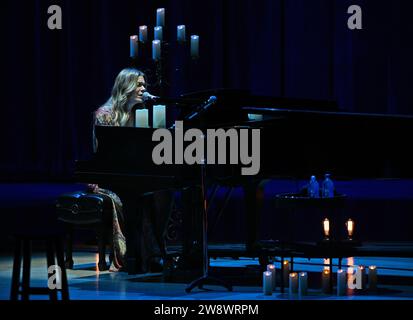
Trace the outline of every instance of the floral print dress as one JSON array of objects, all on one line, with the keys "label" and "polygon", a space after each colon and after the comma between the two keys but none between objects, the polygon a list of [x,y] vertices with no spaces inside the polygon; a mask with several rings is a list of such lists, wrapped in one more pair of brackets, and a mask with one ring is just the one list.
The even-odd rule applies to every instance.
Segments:
[{"label": "floral print dress", "polygon": [[[111,199],[113,211],[112,228],[112,260],[109,271],[115,272],[120,270],[125,267],[126,249],[126,240],[123,232],[124,226],[122,208],[122,203],[119,197],[113,192],[109,190],[101,188],[95,184],[90,184],[89,187],[94,193],[107,196]],[[110,126],[115,125],[114,120],[114,116],[111,107],[107,106],[102,106],[95,112],[94,117],[95,118],[94,125],[106,125]],[[95,138],[95,151],[97,147],[97,142]]]}]

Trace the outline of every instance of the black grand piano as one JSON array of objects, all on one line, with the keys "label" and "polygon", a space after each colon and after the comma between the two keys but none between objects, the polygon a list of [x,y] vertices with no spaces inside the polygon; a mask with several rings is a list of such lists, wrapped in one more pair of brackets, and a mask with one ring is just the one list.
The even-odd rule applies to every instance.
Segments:
[{"label": "black grand piano", "polygon": [[[220,184],[244,187],[247,217],[246,250],[252,249],[256,240],[257,218],[258,213],[255,191],[260,182],[265,179],[288,178],[307,178],[311,175],[319,175],[330,171],[336,179],[347,178],[413,178],[413,156],[409,149],[409,138],[413,136],[413,116],[370,114],[361,114],[341,112],[334,102],[252,96],[248,91],[230,90],[213,90],[186,95],[173,102],[181,111],[179,118],[183,119],[212,95],[217,96],[217,103],[209,108],[198,117],[185,123],[186,127],[213,128],[260,128],[260,172],[253,176],[241,176],[239,165],[206,165],[207,182]],[[98,183],[117,192],[122,199],[124,206],[128,254],[127,267],[129,273],[135,273],[138,254],[136,240],[139,196],[146,193],[164,189],[178,190],[200,186],[201,171],[198,165],[155,165],[152,160],[152,151],[157,142],[152,141],[153,128],[96,127],[96,134],[100,147],[90,160],[77,162],[75,176],[79,182]],[[198,220],[194,216],[202,209],[202,203],[198,203],[187,216],[191,221],[185,221],[189,227]],[[190,246],[194,239],[188,239],[183,242]],[[192,232],[188,232],[188,238],[197,236]],[[183,251],[189,253],[192,249],[187,247]]]}]

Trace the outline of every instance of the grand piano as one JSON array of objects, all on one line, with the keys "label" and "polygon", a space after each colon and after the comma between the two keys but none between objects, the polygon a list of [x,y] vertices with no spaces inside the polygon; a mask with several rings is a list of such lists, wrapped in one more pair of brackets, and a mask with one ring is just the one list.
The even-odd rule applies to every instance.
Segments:
[{"label": "grand piano", "polygon": [[[180,111],[178,119],[184,119],[213,95],[217,97],[217,102],[197,117],[185,122],[186,128],[196,127],[204,129],[211,128],[260,128],[260,173],[254,176],[241,176],[239,165],[206,165],[207,184],[242,186],[245,192],[246,216],[248,229],[246,233],[246,250],[253,250],[256,239],[258,208],[256,193],[258,185],[265,179],[288,178],[307,178],[311,175],[321,175],[329,171],[335,179],[368,178],[413,178],[413,156],[409,149],[408,139],[413,135],[413,116],[349,113],[340,111],[334,102],[254,96],[247,91],[231,90],[213,90],[184,95],[172,103]],[[152,160],[152,151],[157,142],[152,141],[153,128],[99,127],[95,131],[100,147],[90,160],[76,162],[75,176],[78,181],[98,183],[118,193],[124,205],[127,245],[128,249],[127,266],[129,273],[135,273],[139,254],[137,250],[136,235],[139,222],[139,197],[146,193],[164,189],[176,190],[199,188],[201,181],[201,171],[198,165],[155,165]],[[184,242],[184,254],[191,255],[193,239],[200,240],[200,234],[196,232],[200,219],[196,217],[202,209],[202,204],[200,200],[191,207],[186,215],[187,238]]]}]

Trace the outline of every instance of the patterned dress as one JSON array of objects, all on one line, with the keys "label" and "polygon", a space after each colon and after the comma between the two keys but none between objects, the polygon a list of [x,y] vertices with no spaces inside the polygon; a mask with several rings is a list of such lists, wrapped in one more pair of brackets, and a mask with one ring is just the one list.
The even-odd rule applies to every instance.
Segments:
[{"label": "patterned dress", "polygon": [[[109,190],[101,188],[98,185],[92,184],[88,187],[95,193],[108,196],[112,200],[113,210],[112,237],[112,262],[109,271],[115,272],[121,270],[125,266],[126,248],[126,240],[123,232],[124,224],[122,209],[122,203],[119,197],[113,192]],[[115,125],[114,120],[114,115],[110,106],[101,106],[95,113],[95,118],[94,125],[106,125],[110,126]],[[95,138],[95,150],[97,147],[97,142]]]}]

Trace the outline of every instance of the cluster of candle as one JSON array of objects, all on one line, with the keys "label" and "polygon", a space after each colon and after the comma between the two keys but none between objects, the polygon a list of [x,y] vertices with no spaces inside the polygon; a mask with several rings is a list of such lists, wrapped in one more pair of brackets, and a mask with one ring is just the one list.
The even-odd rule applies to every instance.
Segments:
[{"label": "cluster of candle", "polygon": [[[153,128],[165,128],[166,118],[166,114],[165,105],[154,105],[153,108]],[[137,109],[135,113],[135,127],[146,128],[150,127],[149,126],[149,114],[148,109],[144,108],[146,109]]]},{"label": "cluster of candle", "polygon": [[[157,11],[156,25],[154,28],[154,39],[152,42],[152,59],[157,60],[161,59],[161,49],[163,40],[163,31],[165,27],[165,9],[160,7]],[[144,43],[148,42],[148,28],[145,24],[139,27],[139,35],[134,35],[130,36],[130,56],[134,58],[138,57],[138,46],[139,42]],[[199,58],[199,35],[191,35],[190,40],[190,50],[192,58]],[[177,25],[177,42],[182,44],[186,42],[186,25]]]},{"label": "cluster of candle", "polygon": [[[365,266],[358,266],[357,268],[349,267],[347,272],[342,269],[337,270],[337,295],[340,296],[346,295],[347,289],[367,289],[367,278]],[[290,296],[297,294],[301,296],[307,295],[308,287],[308,276],[306,272],[290,272],[289,261],[283,261],[283,273],[282,275],[284,283],[289,289]],[[272,264],[267,266],[267,270],[263,274],[263,293],[270,296],[276,287],[275,278],[275,266]],[[322,292],[330,295],[332,286],[331,283],[331,271],[329,267],[325,267],[322,272],[321,276]],[[377,290],[377,270],[376,266],[370,266],[368,269],[368,290]],[[354,282],[358,283],[361,285],[354,285]],[[356,269],[356,275],[354,275],[354,269]]]}]

